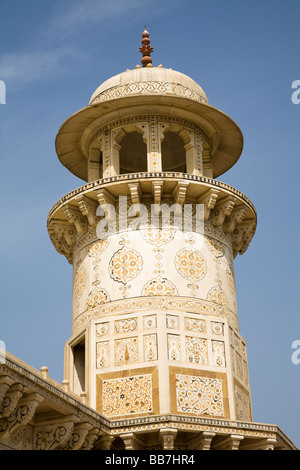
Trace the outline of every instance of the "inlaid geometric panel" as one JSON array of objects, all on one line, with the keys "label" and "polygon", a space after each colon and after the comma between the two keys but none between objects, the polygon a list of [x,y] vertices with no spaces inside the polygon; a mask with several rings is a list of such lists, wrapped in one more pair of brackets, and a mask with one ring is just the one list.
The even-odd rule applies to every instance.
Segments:
[{"label": "inlaid geometric panel", "polygon": [[157,336],[156,334],[152,334],[150,335],[145,335],[143,339],[144,355],[144,360],[145,362],[149,361],[153,361],[157,360],[158,356],[157,349]]},{"label": "inlaid geometric panel", "polygon": [[207,300],[209,300],[213,302],[228,308],[229,306],[228,300],[223,290],[220,286],[213,286],[209,291],[207,295]]},{"label": "inlaid geometric panel", "polygon": [[104,252],[107,247],[109,243],[109,239],[107,238],[106,240],[100,241],[95,242],[89,249],[88,252],[88,256],[91,257],[97,258]]},{"label": "inlaid geometric panel", "polygon": [[214,254],[216,258],[220,258],[220,257],[224,256],[225,252],[225,246],[219,241],[218,240],[208,236],[206,236],[205,239],[206,246],[208,247],[210,251]]},{"label": "inlaid geometric panel", "polygon": [[73,290],[73,295],[75,300],[78,301],[82,295],[86,284],[87,282],[87,275],[85,270],[82,266],[77,269],[77,271],[74,279]]},{"label": "inlaid geometric panel", "polygon": [[91,309],[95,307],[99,306],[106,302],[110,302],[110,298],[108,292],[104,289],[100,287],[95,287],[89,294],[88,298],[87,299],[87,309]]},{"label": "inlaid geometric panel", "polygon": [[111,259],[109,264],[109,268],[110,276],[116,281],[125,284],[134,278],[139,274],[142,269],[143,265],[143,260],[140,254],[136,250],[125,247],[123,247],[115,253]]},{"label": "inlaid geometric panel", "polygon": [[158,247],[162,246],[171,241],[174,237],[175,230],[173,229],[155,229],[151,227],[146,230],[142,231],[143,236],[146,241]]},{"label": "inlaid geometric panel", "polygon": [[99,337],[107,335],[109,332],[109,323],[107,322],[102,323],[96,324],[96,336]]},{"label": "inlaid geometric panel", "polygon": [[186,340],[186,361],[190,363],[204,364],[208,364],[208,362],[207,341],[205,339],[194,337],[188,337],[187,335]]},{"label": "inlaid geometric panel", "polygon": [[132,337],[130,338],[126,338],[115,340],[115,365],[119,366],[133,363],[138,362],[138,341],[137,337]]},{"label": "inlaid geometric panel", "polygon": [[204,278],[207,272],[207,266],[205,260],[199,251],[191,249],[182,249],[176,254],[175,261],[175,266],[177,270],[182,276],[188,280],[193,283],[200,280]]},{"label": "inlaid geometric panel", "polygon": [[245,393],[241,388],[236,385],[235,384],[235,388],[236,408],[237,420],[242,421],[251,421],[251,415],[250,400],[248,394]]},{"label": "inlaid geometric panel", "polygon": [[115,329],[116,333],[125,333],[136,330],[137,326],[137,318],[130,318],[128,319],[127,319],[115,321]]},{"label": "inlaid geometric panel", "polygon": [[142,290],[141,296],[178,296],[178,292],[176,287],[172,282],[167,279],[162,277],[163,276],[157,276],[156,278],[152,279],[146,283]]},{"label": "inlaid geometric panel", "polygon": [[101,368],[109,366],[109,342],[107,341],[105,342],[98,342],[96,345],[96,366],[97,368]]},{"label": "inlaid geometric panel", "polygon": [[168,342],[168,356],[170,360],[177,360],[177,361],[181,359],[181,355],[180,336],[178,335],[167,334]]},{"label": "inlaid geometric panel", "polygon": [[213,334],[218,335],[223,335],[224,333],[224,324],[219,322],[212,322],[211,325],[211,329]]},{"label": "inlaid geometric panel", "polygon": [[242,380],[243,378],[243,364],[242,357],[236,351],[235,355],[236,363],[236,373]]},{"label": "inlaid geometric panel", "polygon": [[176,389],[177,411],[187,413],[191,413],[199,415],[224,416],[223,401],[222,381],[216,378],[192,376],[186,375],[176,374]]},{"label": "inlaid geometric panel", "polygon": [[213,365],[217,365],[222,367],[226,367],[225,354],[225,345],[223,341],[217,341],[213,340],[211,341],[212,347]]},{"label": "inlaid geometric panel", "polygon": [[185,328],[186,330],[191,331],[200,332],[204,332],[206,328],[206,324],[205,320],[190,318],[185,318],[184,322]]},{"label": "inlaid geometric panel", "polygon": [[179,317],[177,316],[171,315],[167,315],[166,320],[166,324],[167,328],[172,329],[178,329],[179,327]]},{"label": "inlaid geometric panel", "polygon": [[143,317],[143,325],[144,329],[149,329],[156,328],[157,323],[156,319],[156,315],[151,315]]},{"label": "inlaid geometric panel", "polygon": [[148,413],[152,411],[152,375],[138,375],[129,377],[105,380],[103,380],[102,389],[102,412],[104,415],[109,417],[126,415],[138,413]]}]

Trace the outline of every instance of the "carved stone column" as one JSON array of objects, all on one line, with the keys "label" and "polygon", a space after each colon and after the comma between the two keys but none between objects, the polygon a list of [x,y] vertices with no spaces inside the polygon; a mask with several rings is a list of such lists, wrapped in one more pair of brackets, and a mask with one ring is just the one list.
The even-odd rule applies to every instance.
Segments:
[{"label": "carved stone column", "polygon": [[120,435],[123,441],[125,446],[125,450],[141,450],[142,448],[141,444],[138,439],[136,435],[133,433],[126,433],[128,434],[124,434]]},{"label": "carved stone column", "polygon": [[159,438],[162,450],[174,450],[176,436],[177,434],[177,430],[173,429],[160,429]]},{"label": "carved stone column", "polygon": [[244,436],[238,435],[231,435],[223,438],[220,438],[220,440],[214,444],[213,449],[216,450],[239,450],[240,443],[244,438]]},{"label": "carved stone column", "polygon": [[215,433],[213,432],[204,431],[200,436],[193,439],[188,443],[188,447],[186,447],[190,450],[210,450],[211,448],[212,439],[215,437]]}]

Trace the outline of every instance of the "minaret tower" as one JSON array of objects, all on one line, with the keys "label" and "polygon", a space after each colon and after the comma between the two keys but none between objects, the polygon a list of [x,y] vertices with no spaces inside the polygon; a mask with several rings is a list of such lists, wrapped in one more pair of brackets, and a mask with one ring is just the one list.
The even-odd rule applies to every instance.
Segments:
[{"label": "minaret tower", "polygon": [[[179,72],[152,64],[149,34],[145,28],[142,38],[142,65],[114,76],[101,84],[93,94],[88,105],[67,119],[61,127],[56,138],[56,152],[62,164],[86,183],[60,199],[51,210],[48,219],[48,230],[54,246],[73,266],[73,294],[72,335],[65,347],[65,387],[80,396],[84,402],[114,424],[114,434],[139,442],[139,447],[173,448],[187,442],[188,427],[166,427],[163,420],[172,415],[177,423],[191,422],[252,422],[252,415],[247,360],[246,343],[239,331],[234,272],[234,258],[246,251],[256,229],[256,211],[250,200],[238,190],[217,179],[236,163],[242,152],[243,136],[237,125],[224,113],[209,104],[205,92],[193,79]],[[203,445],[213,438],[214,434],[208,432],[201,440]],[[199,433],[189,434],[188,440],[198,440]]]}]

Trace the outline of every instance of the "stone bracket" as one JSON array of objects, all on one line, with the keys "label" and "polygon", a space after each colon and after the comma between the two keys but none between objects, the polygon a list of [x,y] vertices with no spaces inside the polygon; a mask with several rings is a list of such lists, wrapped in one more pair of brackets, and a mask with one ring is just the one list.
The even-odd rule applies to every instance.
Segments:
[{"label": "stone bracket", "polygon": [[161,203],[161,200],[163,188],[163,181],[161,180],[156,180],[152,181],[152,192],[154,199],[154,203],[155,207],[159,207]]},{"label": "stone bracket", "polygon": [[76,230],[78,234],[82,234],[87,232],[88,228],[88,224],[86,218],[79,209],[69,204],[65,204],[63,207],[64,212],[69,223],[75,225]]},{"label": "stone bracket", "polygon": [[244,205],[240,205],[235,207],[234,207],[232,212],[231,215],[226,217],[224,222],[223,229],[225,233],[232,233],[234,230],[237,224],[241,223],[244,220],[247,209]]},{"label": "stone bracket", "polygon": [[76,196],[76,199],[80,210],[83,215],[87,217],[88,223],[91,227],[96,227],[99,220],[99,219],[96,215],[96,213],[98,205],[96,202],[91,200],[83,195],[78,195],[80,196]]},{"label": "stone bracket", "polygon": [[74,424],[74,425],[71,435],[69,439],[66,443],[65,445],[61,445],[60,448],[62,450],[80,450],[82,447],[85,441],[88,434],[92,427],[92,425],[82,422],[84,423],[78,423]]},{"label": "stone bracket", "polygon": [[203,204],[204,206],[204,219],[205,221],[209,219],[211,211],[213,210],[215,206],[220,193],[220,190],[214,188],[210,188],[204,195],[200,197],[197,201],[198,204]]},{"label": "stone bracket", "polygon": [[37,393],[34,393],[23,396],[18,402],[16,407],[10,415],[6,418],[0,419],[0,438],[5,439],[14,431],[20,426],[24,426],[30,422],[34,415],[38,404],[44,400],[42,396]]},{"label": "stone bracket", "polygon": [[104,207],[109,204],[114,206],[115,208],[116,199],[107,189],[103,188],[103,189],[96,191],[97,196],[98,200],[100,206],[104,206]]},{"label": "stone bracket", "polygon": [[242,254],[246,251],[253,236],[254,235],[256,223],[253,219],[248,219],[250,220],[246,220],[239,224],[237,224],[234,230],[231,235],[232,240],[233,254],[234,258],[238,253]]},{"label": "stone bracket", "polygon": [[39,415],[34,430],[34,439],[33,446],[34,450],[57,450],[69,445],[69,442],[72,436],[74,425],[79,422],[79,418],[73,415],[68,415],[49,419],[46,412],[45,414]]},{"label": "stone bracket", "polygon": [[81,447],[81,450],[90,450],[93,448],[94,444],[98,437],[99,433],[99,429],[95,428],[91,428],[93,429],[89,430]]},{"label": "stone bracket", "polygon": [[187,188],[188,190],[189,182],[187,181],[178,181],[173,191],[172,196],[175,202],[176,203],[182,205],[185,203]]},{"label": "stone bracket", "polygon": [[214,226],[222,226],[225,220],[225,217],[230,215],[233,209],[236,200],[234,196],[228,196],[224,198],[223,197],[220,201],[219,200],[215,206],[213,213],[212,222]]},{"label": "stone bracket", "polygon": [[61,254],[65,255],[69,262],[72,263],[72,255],[73,247],[76,241],[76,230],[74,226],[68,222],[63,220],[53,219],[50,223],[48,228],[50,237],[57,251]]},{"label": "stone bracket", "polygon": [[141,202],[142,193],[139,181],[134,183],[130,183],[128,184],[130,191],[132,204],[140,204]]},{"label": "stone bracket", "polygon": [[3,398],[1,411],[0,413],[0,417],[3,418],[10,416],[16,407],[20,398],[23,396],[24,387],[22,384],[16,383],[11,386],[7,392],[4,398]]}]

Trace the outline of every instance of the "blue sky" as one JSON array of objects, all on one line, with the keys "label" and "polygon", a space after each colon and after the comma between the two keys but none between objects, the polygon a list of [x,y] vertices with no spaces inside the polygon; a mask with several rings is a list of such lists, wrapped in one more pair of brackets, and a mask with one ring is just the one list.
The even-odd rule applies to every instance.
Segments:
[{"label": "blue sky", "polygon": [[299,301],[299,188],[300,106],[292,103],[292,81],[300,80],[299,59],[299,26],[300,4],[298,0],[254,0],[250,2],[235,0],[150,0],[71,0],[0,0],[0,79],[6,82],[6,105],[0,105],[1,245],[1,307],[0,340],[5,341],[7,350],[38,369],[47,364],[51,378],[62,382],[64,342],[71,336],[72,268],[55,250],[47,234],[46,221],[49,210],[60,197],[83,183],[60,164],[55,152],[54,142],[57,131],[66,118],[86,105],[95,89],[107,78],[140,64],[141,56],[139,49],[142,32],[146,24],[154,49],[153,64],[175,69],[190,76],[203,87],[210,103],[231,116],[241,128],[245,141],[243,154],[237,164],[219,179],[245,193],[255,205],[258,213],[258,226],[256,234],[247,252],[235,260],[240,330],[247,342],[254,420],[278,425],[299,447],[300,389],[300,366],[292,363],[292,342],[300,338]]}]

